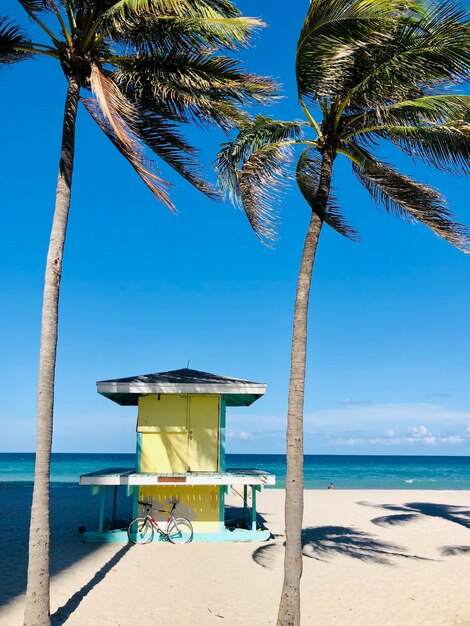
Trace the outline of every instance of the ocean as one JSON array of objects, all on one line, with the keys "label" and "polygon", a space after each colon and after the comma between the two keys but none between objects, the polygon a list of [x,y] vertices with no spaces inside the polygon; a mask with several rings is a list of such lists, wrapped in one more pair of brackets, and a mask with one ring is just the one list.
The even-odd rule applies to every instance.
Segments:
[{"label": "ocean", "polygon": [[[428,456],[373,456],[305,455],[305,489],[326,489],[329,483],[333,481],[335,489],[428,489],[445,490],[450,489],[463,490],[470,489],[470,457]],[[66,483],[78,485],[79,475],[109,468],[133,468],[135,460],[135,454],[59,453],[52,453],[51,479],[53,484]],[[276,487],[284,487],[286,468],[284,455],[227,454],[226,467],[236,469],[255,468],[277,475]],[[18,482],[27,484],[33,481],[35,455],[31,453],[0,453],[0,483]]]}]

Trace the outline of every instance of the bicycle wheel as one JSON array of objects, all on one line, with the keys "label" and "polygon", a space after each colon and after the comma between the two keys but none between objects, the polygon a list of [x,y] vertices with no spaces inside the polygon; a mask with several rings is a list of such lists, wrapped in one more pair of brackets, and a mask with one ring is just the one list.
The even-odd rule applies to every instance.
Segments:
[{"label": "bicycle wheel", "polygon": [[183,543],[187,543],[191,541],[193,537],[193,527],[191,523],[188,519],[182,517],[178,517],[173,519],[169,526],[168,531],[168,538],[170,542],[174,544]]},{"label": "bicycle wheel", "polygon": [[154,526],[148,518],[142,517],[138,517],[133,519],[129,525],[127,532],[128,536],[130,542],[134,544],[145,544],[149,543],[153,540],[154,532]]}]

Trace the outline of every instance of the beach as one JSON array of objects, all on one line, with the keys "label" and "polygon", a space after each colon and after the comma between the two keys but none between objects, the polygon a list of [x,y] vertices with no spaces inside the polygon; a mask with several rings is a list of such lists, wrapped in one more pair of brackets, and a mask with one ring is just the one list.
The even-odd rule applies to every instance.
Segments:
[{"label": "beach", "polygon": [[[467,491],[371,490],[306,490],[305,496],[304,533],[304,572],[302,580],[302,624],[328,625],[470,625],[470,495]],[[122,544],[84,544],[77,526],[96,527],[98,503],[85,488],[63,485],[53,487],[51,495],[52,527],[52,564],[51,607],[54,625],[81,626],[104,624],[111,626],[151,625],[202,626],[213,624],[262,626],[275,623],[282,580],[283,556],[283,489],[267,489],[258,495],[258,512],[275,537],[266,543],[195,543],[179,546],[162,543],[132,547]],[[21,626],[25,584],[30,486],[5,483],[0,486],[0,625]],[[227,500],[228,506],[240,507],[239,497],[232,495]]]}]

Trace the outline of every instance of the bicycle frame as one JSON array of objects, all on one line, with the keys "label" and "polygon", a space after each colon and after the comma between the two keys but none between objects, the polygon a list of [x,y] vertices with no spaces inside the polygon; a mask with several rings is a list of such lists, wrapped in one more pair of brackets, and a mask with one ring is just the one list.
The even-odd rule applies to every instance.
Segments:
[{"label": "bicycle frame", "polygon": [[153,517],[150,512],[153,508],[150,503],[139,501],[140,505],[145,507],[146,510],[145,515],[145,519],[150,521],[155,529],[162,535],[168,537],[168,530],[171,524],[175,519],[175,517],[173,513],[177,503],[174,502],[170,510],[156,509],[161,513],[166,513],[169,515],[167,519],[167,530],[165,531],[159,526],[157,521]]},{"label": "bicycle frame", "polygon": [[[167,537],[168,537],[168,530],[166,531],[164,530],[159,526],[157,521],[148,513],[147,513],[145,517],[146,520],[150,520],[150,521],[156,530],[161,534]],[[167,520],[167,529],[171,528],[170,527],[171,522],[175,519],[173,515],[170,514],[170,515]]]}]

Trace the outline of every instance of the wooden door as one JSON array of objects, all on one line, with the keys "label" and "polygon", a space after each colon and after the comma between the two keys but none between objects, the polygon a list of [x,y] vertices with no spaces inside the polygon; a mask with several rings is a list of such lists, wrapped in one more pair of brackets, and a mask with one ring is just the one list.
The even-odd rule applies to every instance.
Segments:
[{"label": "wooden door", "polygon": [[188,443],[189,471],[219,471],[219,438],[220,416],[220,396],[208,396],[196,395],[189,398],[189,441]]},{"label": "wooden door", "polygon": [[142,433],[141,473],[184,473],[188,471],[188,397],[184,396],[162,394],[143,397],[139,399],[139,406],[137,430]]}]

